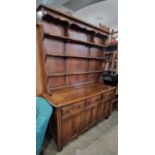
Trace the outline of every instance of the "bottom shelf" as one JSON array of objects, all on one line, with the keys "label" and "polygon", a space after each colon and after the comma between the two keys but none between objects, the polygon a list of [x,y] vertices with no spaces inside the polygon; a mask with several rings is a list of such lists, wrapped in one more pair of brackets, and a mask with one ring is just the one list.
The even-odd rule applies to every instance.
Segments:
[{"label": "bottom shelf", "polygon": [[50,76],[47,78],[47,82],[50,92],[53,90],[55,90],[69,87],[83,85],[94,83],[96,83],[100,81],[100,74],[97,72],[93,73],[81,74],[65,75],[55,74],[60,76]]},{"label": "bottom shelf", "polygon": [[93,81],[89,81],[87,82],[79,82],[81,83],[67,85],[55,87],[54,88],[50,88],[50,91],[55,90],[66,88],[73,87],[77,87],[81,85],[85,85],[90,84],[95,82]]}]

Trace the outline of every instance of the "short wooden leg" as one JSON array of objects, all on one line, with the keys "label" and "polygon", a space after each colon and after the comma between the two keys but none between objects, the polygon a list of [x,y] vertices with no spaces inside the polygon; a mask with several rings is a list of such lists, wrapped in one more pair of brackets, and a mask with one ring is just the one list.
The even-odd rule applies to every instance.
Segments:
[{"label": "short wooden leg", "polygon": [[108,119],[110,115],[109,115],[104,118],[107,119]]},{"label": "short wooden leg", "polygon": [[61,146],[57,146],[57,151],[60,152],[62,151],[63,147]]}]

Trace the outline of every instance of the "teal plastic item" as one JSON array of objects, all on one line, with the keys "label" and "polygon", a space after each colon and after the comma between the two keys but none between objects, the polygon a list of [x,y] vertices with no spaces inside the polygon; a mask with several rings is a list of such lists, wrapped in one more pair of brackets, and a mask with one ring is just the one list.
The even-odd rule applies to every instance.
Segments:
[{"label": "teal plastic item", "polygon": [[53,107],[48,103],[48,101],[43,98],[40,97],[36,97],[36,155],[39,155],[42,147],[42,145],[45,135],[49,120],[51,116],[53,111]]}]

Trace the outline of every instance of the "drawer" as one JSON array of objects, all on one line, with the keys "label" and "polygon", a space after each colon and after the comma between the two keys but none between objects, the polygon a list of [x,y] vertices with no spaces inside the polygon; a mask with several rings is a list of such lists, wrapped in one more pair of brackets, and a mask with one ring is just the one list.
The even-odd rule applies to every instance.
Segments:
[{"label": "drawer", "polygon": [[85,105],[85,101],[80,101],[82,102],[77,102],[72,105],[68,106],[69,107],[62,108],[62,117],[67,117],[78,113],[82,111],[83,111]]},{"label": "drawer", "polygon": [[97,105],[99,102],[101,98],[101,96],[97,96],[92,98],[87,99],[86,103],[86,107],[92,107],[97,106]]},{"label": "drawer", "polygon": [[114,91],[108,91],[110,92],[106,92],[102,94],[102,99],[112,98],[114,95]]}]

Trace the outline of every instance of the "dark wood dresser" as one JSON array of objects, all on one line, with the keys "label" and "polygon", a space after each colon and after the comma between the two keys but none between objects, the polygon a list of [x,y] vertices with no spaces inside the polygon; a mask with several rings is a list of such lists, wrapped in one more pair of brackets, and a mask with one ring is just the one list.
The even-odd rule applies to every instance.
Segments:
[{"label": "dark wood dresser", "polygon": [[101,74],[104,70],[105,58],[105,51],[107,44],[109,33],[94,26],[72,17],[51,9],[44,5],[40,5],[37,10],[38,18],[39,20],[37,26],[37,74],[37,94],[47,99],[54,108],[54,113],[49,124],[49,131],[52,135],[57,145],[58,151],[61,151],[63,146],[68,142],[82,133],[99,121],[109,117],[112,111],[112,103],[115,92],[115,87],[104,85],[101,79]]}]

